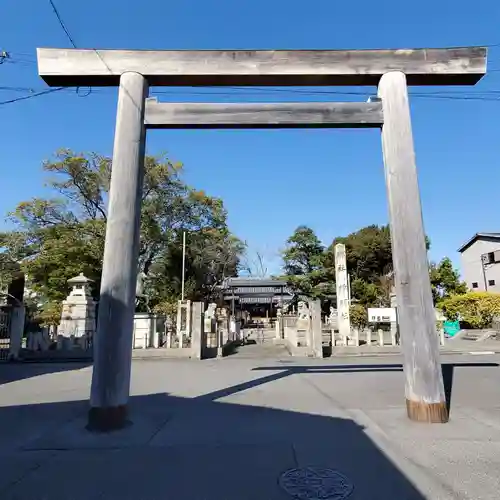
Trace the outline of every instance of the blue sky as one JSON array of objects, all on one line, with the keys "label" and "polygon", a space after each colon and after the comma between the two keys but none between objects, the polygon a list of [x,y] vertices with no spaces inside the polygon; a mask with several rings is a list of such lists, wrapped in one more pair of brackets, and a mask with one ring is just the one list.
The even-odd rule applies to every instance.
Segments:
[{"label": "blue sky", "polygon": [[[179,49],[266,48],[402,48],[500,44],[500,1],[480,0],[473,5],[463,0],[448,3],[426,0],[405,3],[399,0],[340,2],[325,0],[298,2],[291,0],[182,0],[135,2],[125,5],[123,0],[85,1],[55,0],[61,14],[79,48]],[[379,132],[375,130],[298,130],[290,131],[152,131],[148,137],[148,153],[167,152],[173,160],[184,162],[187,182],[223,199],[228,210],[231,228],[253,249],[263,253],[270,271],[276,272],[279,266],[278,251],[298,224],[311,225],[325,244],[369,224],[387,223],[387,207]],[[500,101],[418,97],[412,98],[412,115],[426,231],[432,240],[431,259],[439,259],[448,254],[458,264],[457,248],[475,232],[500,230],[498,194],[500,183]],[[14,208],[18,202],[44,193],[41,162],[59,148],[112,154],[116,100],[116,89],[97,89],[87,97],[79,97],[73,92],[63,92],[0,106],[0,214]],[[38,77],[34,60],[36,47],[71,47],[47,0],[3,2],[0,48],[12,53],[12,62],[0,65],[0,86],[42,89],[46,86]],[[318,95],[289,92],[221,90],[210,89],[208,95],[199,90],[170,89],[159,99],[177,101],[365,100],[363,96]],[[500,45],[489,51],[489,74],[474,88],[413,89],[417,92],[451,91],[470,94],[493,91],[487,98],[500,97]],[[0,102],[26,94],[0,90]],[[376,92],[374,88],[347,89],[366,92],[367,96]]]}]

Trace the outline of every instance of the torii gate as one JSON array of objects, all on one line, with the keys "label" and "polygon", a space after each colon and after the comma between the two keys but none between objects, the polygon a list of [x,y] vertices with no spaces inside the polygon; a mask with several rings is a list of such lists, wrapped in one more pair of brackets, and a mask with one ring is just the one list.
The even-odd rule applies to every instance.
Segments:
[{"label": "torii gate", "polygon": [[[145,133],[147,128],[237,128],[366,127],[381,128],[399,319],[404,363],[407,414],[410,419],[425,422],[447,422],[448,418],[439,354],[416,167],[408,98],[407,85],[474,85],[485,75],[487,50],[482,47],[393,50],[306,50],[296,51],[243,50],[155,51],[52,49],[37,49],[39,74],[49,86],[119,86],[118,104],[98,324],[94,350],[94,365],[90,398],[89,429],[108,430],[122,427],[126,423],[130,381],[132,339],[140,224],[141,195],[144,171]],[[149,86],[315,86],[378,85],[379,102],[359,103],[193,104],[160,103],[147,99]]]}]

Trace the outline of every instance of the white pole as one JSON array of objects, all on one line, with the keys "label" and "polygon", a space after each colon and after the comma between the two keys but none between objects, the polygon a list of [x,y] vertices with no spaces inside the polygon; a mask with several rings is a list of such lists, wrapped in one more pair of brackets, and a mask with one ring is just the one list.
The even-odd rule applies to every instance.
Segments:
[{"label": "white pole", "polygon": [[181,300],[184,300],[185,292],[185,269],[186,249],[186,233],[184,230],[183,235],[183,241],[182,262],[182,281]]},{"label": "white pole", "polygon": [[347,274],[348,293],[348,299],[349,307],[351,304],[351,285],[350,274]]}]

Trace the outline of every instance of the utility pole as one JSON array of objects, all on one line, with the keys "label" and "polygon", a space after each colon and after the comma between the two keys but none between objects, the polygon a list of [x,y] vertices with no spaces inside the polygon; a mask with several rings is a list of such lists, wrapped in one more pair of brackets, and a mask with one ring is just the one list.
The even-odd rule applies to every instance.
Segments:
[{"label": "utility pole", "polygon": [[182,246],[183,244],[182,255],[182,277],[181,294],[181,298],[182,302],[184,300],[185,292],[185,269],[186,249],[186,233],[187,232],[183,231],[183,241]]},{"label": "utility pole", "polygon": [[488,255],[488,253],[486,253],[481,255],[481,264],[483,276],[485,292],[489,291],[488,290],[488,285],[486,276],[486,272],[485,257],[489,256]]}]

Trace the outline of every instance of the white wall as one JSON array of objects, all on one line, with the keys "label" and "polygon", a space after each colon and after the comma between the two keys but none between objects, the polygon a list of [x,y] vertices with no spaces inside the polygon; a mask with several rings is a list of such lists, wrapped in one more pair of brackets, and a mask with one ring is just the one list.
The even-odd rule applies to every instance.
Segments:
[{"label": "white wall", "polygon": [[[461,254],[462,272],[463,278],[470,290],[475,291],[485,291],[485,279],[483,273],[481,258],[483,254],[500,250],[500,242],[495,241],[477,240]],[[487,290],[493,292],[500,292],[500,263],[485,266],[485,270]],[[491,285],[487,283],[492,279],[495,283]],[[478,283],[477,289],[473,287],[473,283]]]}]

